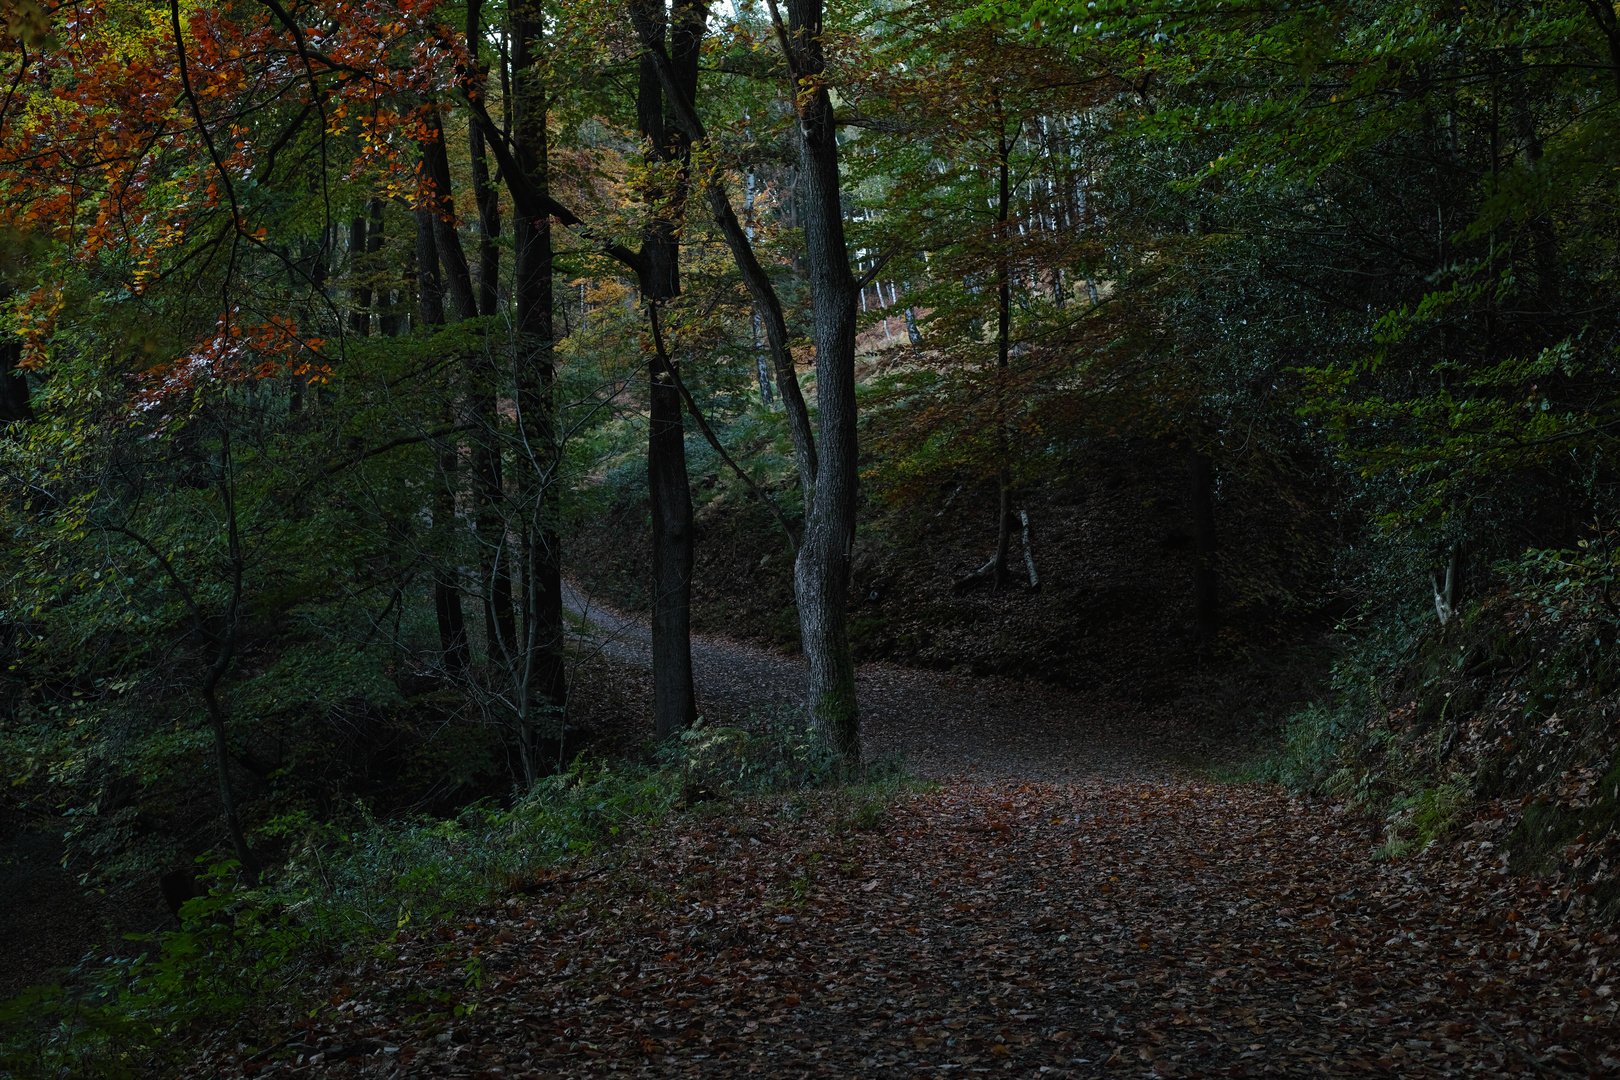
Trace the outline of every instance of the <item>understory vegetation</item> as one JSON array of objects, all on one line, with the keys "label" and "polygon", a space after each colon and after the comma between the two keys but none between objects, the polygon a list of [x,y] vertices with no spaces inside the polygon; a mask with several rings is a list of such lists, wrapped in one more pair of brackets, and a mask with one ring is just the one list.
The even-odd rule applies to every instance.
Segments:
[{"label": "understory vegetation", "polygon": [[[1227,0],[746,0],[713,9],[693,0],[167,0],[0,1],[0,884],[7,1020],[4,1070],[136,1075],[212,1021],[314,993],[325,975],[420,933],[450,941],[466,913],[603,874],[626,837],[745,847],[708,814],[812,815],[831,858],[875,835],[907,782],[893,748],[939,752],[952,776],[994,772],[977,751],[1018,744],[1031,777],[1128,768],[1279,786],[1253,805],[1334,808],[1334,851],[1455,873],[1456,894],[1510,905],[1517,873],[1546,905],[1547,940],[1620,912],[1620,16],[1606,0],[1248,4]],[[1034,760],[1027,709],[998,727],[1015,686],[1021,702],[1090,703],[1096,759]],[[972,755],[960,719],[865,705],[879,677],[976,709]],[[1465,962],[1501,974],[1529,951],[1480,938]],[[1330,920],[1352,887],[1288,908]],[[612,1035],[656,1070],[662,1043]],[[1586,987],[1601,1006],[1610,968],[1592,958]]]},{"label": "understory vegetation", "polygon": [[[267,823],[253,839],[280,836],[285,843],[276,874],[248,888],[235,860],[204,861],[196,870],[194,896],[179,909],[180,928],[128,936],[84,957],[66,983],[34,987],[8,1001],[0,1013],[0,1070],[17,1077],[135,1077],[180,1064],[174,1038],[201,1025],[251,1025],[251,1015],[302,1000],[318,1012],[324,1005],[314,994],[334,968],[353,967],[402,935],[434,934],[512,896],[534,895],[575,879],[569,868],[592,863],[591,877],[612,870],[614,849],[633,836],[681,826],[670,819],[724,813],[736,798],[774,797],[789,821],[810,801],[838,807],[844,829],[872,829],[900,790],[920,789],[891,762],[877,762],[852,778],[800,716],[776,713],[742,727],[696,726],[660,749],[653,768],[575,762],[504,806],[490,800],[471,803],[453,818],[375,820],[362,804],[320,820],[302,813]],[[469,984],[483,982],[475,961]]]}]

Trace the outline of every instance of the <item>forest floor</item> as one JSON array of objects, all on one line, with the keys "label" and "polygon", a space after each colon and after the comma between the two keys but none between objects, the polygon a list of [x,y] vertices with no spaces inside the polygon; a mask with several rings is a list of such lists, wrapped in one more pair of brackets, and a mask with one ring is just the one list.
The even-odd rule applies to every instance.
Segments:
[{"label": "forest floor", "polygon": [[[1111,705],[998,683],[867,666],[860,684],[873,749],[906,753],[918,782],[882,799],[850,789],[700,804],[560,875],[532,881],[455,926],[403,936],[357,968],[332,973],[328,1005],[256,1016],[257,1044],[215,1035],[187,1072],[193,1076],[722,1077],[1201,1076],[1386,1074],[1404,1076],[1615,1076],[1620,1069],[1616,927],[1592,923],[1580,897],[1558,883],[1510,876],[1494,851],[1491,811],[1413,860],[1374,861],[1371,826],[1327,804],[1304,801],[1270,788],[1212,783],[1166,763],[1178,748]],[[695,645],[704,711],[722,718],[793,696],[796,661],[706,638]],[[633,619],[596,608],[602,658],[632,669],[644,658],[645,633]]]}]

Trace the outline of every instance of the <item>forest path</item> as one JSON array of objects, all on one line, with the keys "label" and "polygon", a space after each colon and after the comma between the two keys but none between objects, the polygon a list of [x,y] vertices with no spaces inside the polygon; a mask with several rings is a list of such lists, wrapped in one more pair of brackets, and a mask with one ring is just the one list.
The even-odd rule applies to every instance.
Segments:
[{"label": "forest path", "polygon": [[1361,821],[1264,786],[1090,778],[1060,784],[957,780],[879,800],[847,789],[702,803],[651,828],[634,830],[565,873],[543,872],[480,911],[393,937],[357,966],[332,967],[325,1006],[292,1001],[263,1009],[252,1034],[210,1033],[184,1076],[222,1080],[252,1077],[646,1080],[941,1080],[980,1075],[1021,1078],[1363,1075],[1491,1077],[1620,1075],[1615,933],[1581,919],[1568,889],[1503,875],[1483,838],[1398,863],[1369,860],[1373,838]]},{"label": "forest path", "polygon": [[[886,663],[865,663],[856,672],[866,758],[903,755],[911,772],[924,777],[1058,782],[1102,776],[1124,779],[1167,778],[1173,771],[1166,758],[1187,751],[1185,737],[1152,729],[1137,707],[1051,686],[906,668]],[[693,634],[692,650],[699,714],[729,723],[774,706],[799,704],[803,699],[804,670],[801,659],[735,641]],[[650,669],[651,635],[648,618],[619,611],[565,581],[564,604],[582,623],[580,634],[610,658]]]},{"label": "forest path", "polygon": [[[258,1052],[236,1032],[204,1033],[186,1077],[465,1078],[469,1079],[944,1080],[985,1074],[1023,1078],[1362,1075],[1508,1077],[1620,1075],[1620,934],[1596,921],[1569,885],[1508,875],[1494,847],[1510,825],[1509,808],[1485,806],[1454,842],[1398,862],[1373,858],[1378,829],[1357,816],[1265,786],[1210,783],[1155,763],[1148,726],[1128,726],[1130,711],[1058,693],[867,665],[859,680],[870,747],[901,752],[942,783],[884,793],[855,787],[700,802],[647,827],[633,827],[570,866],[512,879],[483,909],[392,937],[355,968],[330,968],[326,1007],[291,1001],[257,1016]],[[693,645],[704,707],[717,715],[795,698],[800,670],[793,660],[725,641],[698,639]],[[647,663],[646,624],[569,592],[568,602],[604,653],[627,666]]]}]

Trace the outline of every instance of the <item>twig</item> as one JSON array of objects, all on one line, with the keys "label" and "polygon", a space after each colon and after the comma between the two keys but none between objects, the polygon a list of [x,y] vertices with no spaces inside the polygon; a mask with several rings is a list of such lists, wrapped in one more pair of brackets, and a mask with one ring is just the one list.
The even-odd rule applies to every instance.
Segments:
[{"label": "twig", "polygon": [[656,351],[668,370],[681,397],[708,442],[725,463],[731,468],[773,515],[783,531],[790,548],[796,556],[797,549],[792,530],[781,510],[734,460],[724,448],[707,422],[680,376],[678,368],[670,359],[667,353],[655,304],[649,304],[649,314]]}]

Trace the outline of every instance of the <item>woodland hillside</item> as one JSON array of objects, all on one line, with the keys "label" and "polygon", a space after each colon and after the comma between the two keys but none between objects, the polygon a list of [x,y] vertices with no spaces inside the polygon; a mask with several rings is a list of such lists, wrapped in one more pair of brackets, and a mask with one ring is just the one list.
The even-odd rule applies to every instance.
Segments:
[{"label": "woodland hillside", "polygon": [[[329,1068],[580,1075],[617,1068],[875,1075],[918,1067],[1208,1075],[1272,1070],[1603,1074],[1614,1069],[1620,791],[1620,446],[1620,15],[1609,0],[1485,3],[986,0],[575,3],[571,0],[0,0],[0,762],[0,951],[0,1075],[252,1075]],[[871,939],[862,991],[799,976]],[[1279,886],[1280,849],[1322,851]],[[1009,844],[1008,893],[980,860]],[[907,1028],[886,1050],[854,1053],[887,1025]],[[1176,985],[1235,996],[1174,1002]],[[949,954],[952,992],[924,977]]]}]

